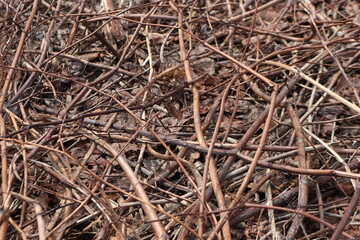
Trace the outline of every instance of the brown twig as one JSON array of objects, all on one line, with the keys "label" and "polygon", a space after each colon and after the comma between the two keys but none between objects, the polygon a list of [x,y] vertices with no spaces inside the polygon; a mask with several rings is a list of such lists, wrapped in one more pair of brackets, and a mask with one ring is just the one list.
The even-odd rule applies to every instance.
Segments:
[{"label": "brown twig", "polygon": [[[11,197],[8,193],[10,189],[9,190],[8,180],[9,176],[8,169],[8,158],[7,153],[6,140],[2,140],[1,143],[1,186],[3,203],[2,207],[5,212],[9,210],[10,205],[4,203],[9,201]],[[17,65],[21,55],[25,42],[27,35],[30,30],[31,26],[36,14],[39,2],[40,1],[36,0],[33,4],[31,12],[27,21],[24,29],[23,29],[17,49],[11,65],[13,68]],[[8,94],[8,92],[13,75],[15,72],[14,70],[10,69],[2,85],[2,89],[0,95],[0,106],[1,112],[5,104],[5,99]],[[0,132],[2,136],[6,135],[6,129],[5,118],[2,112],[0,115]],[[7,221],[4,221],[0,227],[0,239],[5,239],[6,234],[8,225]]]},{"label": "brown twig", "polygon": [[[307,213],[300,210],[296,210],[285,208],[273,206],[267,206],[263,205],[253,204],[246,203],[245,206],[250,207],[251,207],[270,208],[275,210],[292,212],[293,213],[300,214],[306,217],[323,224],[332,229],[335,229],[335,227],[327,222],[322,220],[321,219]],[[342,235],[350,239],[355,239],[355,238],[347,233],[343,232],[340,232]]]},{"label": "brown twig", "polygon": [[[306,169],[308,168],[308,164],[306,159],[305,144],[300,121],[296,113],[291,104],[287,103],[286,102],[285,106],[288,113],[290,117],[294,127],[294,131],[297,139],[298,154],[299,164],[299,168]],[[298,205],[298,209],[302,211],[306,211],[306,206],[308,202],[308,191],[309,193],[308,185],[309,179],[308,181],[308,176],[304,175],[299,175],[299,186]],[[286,235],[286,239],[293,239],[295,236],[303,220],[302,216],[296,215]]]},{"label": "brown twig", "polygon": [[[209,5],[202,1],[150,1],[140,4],[136,1],[122,1],[117,5],[110,0],[97,1],[74,3],[67,1],[42,2],[43,7],[38,8],[30,29],[29,23],[34,2],[1,2],[0,71],[3,104],[0,125],[2,183],[0,221],[0,233],[3,238],[29,239],[40,238],[85,238],[104,239],[147,238],[198,239],[215,237],[219,239],[283,237],[287,234],[301,238],[329,237],[334,229],[334,238],[354,235],[353,228],[348,228],[346,223],[351,217],[330,212],[340,208],[353,207],[357,193],[352,187],[360,176],[357,171],[360,165],[354,156],[360,154],[357,137],[359,121],[357,105],[359,90],[354,81],[356,74],[358,19],[349,2],[315,3],[308,1],[217,1]],[[310,179],[308,197],[317,204],[306,204],[303,180]],[[293,146],[294,140],[301,140],[300,131],[304,131],[309,147],[303,143]],[[297,228],[279,228],[280,219],[294,224]],[[250,208],[245,205],[254,202],[268,206],[266,211],[263,207]],[[328,89],[324,91],[312,84],[312,79]],[[300,110],[285,110],[286,102]],[[271,96],[277,84],[280,88],[277,97]],[[271,205],[282,207],[286,214],[281,214]],[[325,225],[329,216],[336,228]],[[330,92],[336,93],[340,98],[328,99]],[[305,156],[312,161],[305,167]],[[90,24],[93,29],[89,31],[83,24]],[[299,223],[305,213],[307,222]],[[317,213],[324,222],[312,217]],[[300,224],[304,234],[296,230]],[[270,115],[270,106],[277,109]],[[33,203],[41,204],[40,211]],[[347,233],[339,235],[345,228]]]},{"label": "brown twig", "polygon": [[339,238],[343,231],[348,221],[355,210],[357,206],[359,198],[360,198],[360,186],[358,181],[357,180],[356,185],[355,192],[351,199],[351,200],[346,210],[343,215],[343,216],[337,226],[330,239],[333,240],[339,239]]},{"label": "brown twig", "polygon": [[[272,99],[269,111],[268,117],[267,117],[263,132],[262,137],[259,144],[259,147],[256,152],[253,160],[252,161],[246,176],[239,189],[238,190],[234,199],[229,206],[230,209],[239,203],[240,200],[241,204],[245,203],[241,201],[241,198],[248,184],[249,183],[253,173],[258,164],[258,161],[262,153],[270,126],[273,112],[275,108],[278,89],[278,85],[275,85],[272,95]],[[222,217],[218,224],[214,229],[212,233],[210,234],[209,239],[213,239],[214,238],[216,233],[224,222],[229,218],[230,212],[226,212],[229,213]]]}]

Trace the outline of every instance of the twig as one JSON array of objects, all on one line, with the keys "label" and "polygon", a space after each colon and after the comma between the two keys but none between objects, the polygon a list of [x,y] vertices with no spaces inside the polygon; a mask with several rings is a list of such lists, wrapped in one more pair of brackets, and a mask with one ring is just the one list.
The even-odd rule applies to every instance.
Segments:
[{"label": "twig", "polygon": [[[312,137],[321,143],[327,150],[333,154],[336,159],[337,160],[343,165],[348,173],[351,173],[351,171],[348,165],[342,157],[331,148],[331,147],[318,137],[307,129],[303,127],[302,129]],[[355,182],[356,181],[352,180],[352,184],[355,190]]]},{"label": "twig", "polygon": [[352,214],[355,210],[357,206],[359,198],[360,198],[360,185],[358,181],[356,183],[355,192],[351,199],[350,203],[348,205],[344,214],[330,239],[330,240],[334,240],[339,239],[346,225]]},{"label": "twig", "polygon": [[333,97],[359,114],[360,114],[360,108],[342,97],[330,90],[321,84],[305,74],[303,72],[296,69],[290,66],[278,62],[270,61],[265,61],[264,64],[268,64],[280,67],[290,71],[300,76],[314,85],[331,96]]},{"label": "twig", "polygon": [[[3,203],[2,207],[5,212],[9,211],[10,205],[4,204],[10,197],[8,194],[9,190],[8,179],[8,158],[7,153],[6,140],[4,139],[1,143],[1,186]],[[31,12],[27,20],[26,25],[22,32],[15,55],[12,62],[11,67],[16,67],[21,56],[25,41],[32,25],[32,23],[38,9],[39,0],[35,0],[33,4]],[[2,85],[0,96],[0,110],[2,111],[5,104],[5,99],[8,94],[8,92],[13,75],[15,71],[12,69],[10,69]],[[0,133],[2,136],[6,135],[6,131],[5,118],[2,112],[0,115]],[[6,234],[8,226],[8,222],[4,221],[0,227],[0,239],[5,239]]]},{"label": "twig", "polygon": [[[307,164],[304,139],[301,129],[301,125],[300,120],[290,103],[286,104],[286,109],[288,112],[294,127],[295,134],[297,139],[298,154],[299,162],[299,168],[306,169],[308,168]],[[299,175],[299,186],[298,205],[297,209],[302,211],[306,211],[306,207],[308,202],[308,191],[309,193],[308,185],[309,179],[308,181],[308,176],[304,175]],[[296,215],[286,235],[286,239],[294,239],[297,232],[301,224],[303,219],[301,215]]]},{"label": "twig", "polygon": [[[245,206],[247,207],[251,207],[258,208],[256,207],[263,208],[271,208],[275,210],[290,212],[303,215],[303,216],[311,219],[315,221],[319,222],[332,229],[335,229],[335,227],[331,224],[321,219],[307,213],[300,210],[295,210],[287,208],[280,207],[274,206],[268,206],[264,205],[252,204],[246,203]],[[350,239],[355,239],[354,237],[345,232],[340,231],[340,236],[341,234],[344,236]],[[334,239],[336,239],[335,237]]]},{"label": "twig", "polygon": [[[272,94],[272,99],[269,111],[268,117],[267,117],[262,136],[260,141],[258,150],[256,152],[246,176],[237,192],[235,197],[234,199],[229,206],[229,208],[231,208],[238,204],[243,194],[249,183],[253,173],[259,162],[258,161],[262,153],[270,126],[272,118],[272,115],[274,111],[276,105],[276,101],[278,89],[279,88],[276,84]],[[208,239],[212,239],[214,238],[216,233],[224,222],[228,219],[230,213],[228,211],[225,216],[221,218],[218,224],[214,229]],[[242,205],[245,202],[241,202]]]},{"label": "twig", "polygon": [[124,157],[119,154],[116,150],[107,143],[96,136],[97,135],[92,134],[88,136],[95,139],[96,143],[100,144],[102,147],[111,153],[112,156],[115,157],[121,167],[127,176],[133,187],[138,197],[141,198],[142,206],[146,214],[150,221],[153,221],[152,225],[155,232],[157,238],[163,238],[167,235],[163,226],[158,220],[159,220],[157,215],[154,211],[149,205],[151,205],[148,197],[146,193],[142,187],[141,184]]}]

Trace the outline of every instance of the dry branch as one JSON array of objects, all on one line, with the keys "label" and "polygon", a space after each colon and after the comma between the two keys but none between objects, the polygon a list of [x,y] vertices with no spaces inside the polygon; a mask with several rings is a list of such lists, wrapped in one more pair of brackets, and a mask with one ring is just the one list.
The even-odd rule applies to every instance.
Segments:
[{"label": "dry branch", "polygon": [[358,1],[172,1],[80,1],[0,1],[0,108],[1,173],[0,214],[0,239],[225,239],[285,238],[289,239],[359,237],[357,205],[359,196],[360,110],[358,61],[359,57]]}]

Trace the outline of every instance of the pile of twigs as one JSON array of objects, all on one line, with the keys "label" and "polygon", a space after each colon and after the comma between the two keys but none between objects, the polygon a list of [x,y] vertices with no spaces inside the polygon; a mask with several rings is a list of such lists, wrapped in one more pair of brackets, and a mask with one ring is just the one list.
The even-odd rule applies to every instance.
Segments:
[{"label": "pile of twigs", "polygon": [[0,239],[282,239],[311,239],[324,236],[333,239],[359,237],[359,216],[356,211],[360,190],[358,182],[360,134],[359,62],[360,5],[358,1],[201,1],[65,1],[15,1],[0,1],[1,62],[0,129],[1,140],[1,216]]}]

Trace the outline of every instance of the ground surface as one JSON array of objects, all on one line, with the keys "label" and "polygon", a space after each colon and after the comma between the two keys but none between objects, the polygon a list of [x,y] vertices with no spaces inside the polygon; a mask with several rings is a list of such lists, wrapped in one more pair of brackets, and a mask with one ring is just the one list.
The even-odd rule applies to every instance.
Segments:
[{"label": "ground surface", "polygon": [[357,204],[360,188],[357,183],[360,155],[359,41],[360,29],[359,1],[278,1],[100,1],[0,1],[0,56],[1,213],[0,239],[284,239],[321,239],[360,238]]}]

